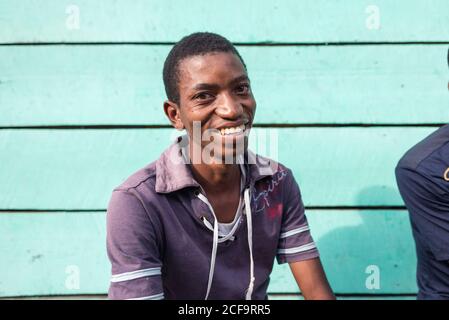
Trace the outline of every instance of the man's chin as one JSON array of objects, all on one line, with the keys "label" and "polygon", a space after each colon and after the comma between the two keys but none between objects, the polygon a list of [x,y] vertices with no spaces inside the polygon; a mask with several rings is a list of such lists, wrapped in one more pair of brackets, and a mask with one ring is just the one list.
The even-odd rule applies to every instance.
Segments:
[{"label": "man's chin", "polygon": [[210,157],[207,153],[203,153],[203,157],[209,157],[209,159],[203,159],[204,163],[215,164],[234,164],[243,163],[244,155],[246,151],[246,145],[238,148],[224,145],[221,145],[221,151],[218,147],[214,150],[220,150],[220,151],[216,152],[211,152]]}]

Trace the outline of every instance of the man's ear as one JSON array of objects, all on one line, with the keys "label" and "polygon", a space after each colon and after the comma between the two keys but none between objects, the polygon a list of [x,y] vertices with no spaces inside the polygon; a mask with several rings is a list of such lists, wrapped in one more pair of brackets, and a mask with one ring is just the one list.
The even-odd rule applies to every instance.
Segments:
[{"label": "man's ear", "polygon": [[184,129],[184,125],[181,120],[180,115],[179,106],[175,103],[167,99],[164,103],[163,108],[164,106],[164,111],[169,120],[175,129],[179,130],[183,130]]}]

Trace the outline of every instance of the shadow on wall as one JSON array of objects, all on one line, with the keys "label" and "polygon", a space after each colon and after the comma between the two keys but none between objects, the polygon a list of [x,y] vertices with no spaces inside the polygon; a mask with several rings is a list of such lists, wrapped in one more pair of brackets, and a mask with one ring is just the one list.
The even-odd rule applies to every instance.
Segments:
[{"label": "shadow on wall", "polygon": [[[417,290],[415,282],[416,260],[415,250],[407,210],[383,209],[369,210],[339,210],[308,212],[308,217],[313,235],[317,243],[326,272],[335,293],[372,294],[415,294]],[[373,201],[368,200],[374,196],[377,203],[390,203],[399,196],[398,190],[382,186],[372,186],[361,191],[357,197],[357,204],[362,205]]]}]

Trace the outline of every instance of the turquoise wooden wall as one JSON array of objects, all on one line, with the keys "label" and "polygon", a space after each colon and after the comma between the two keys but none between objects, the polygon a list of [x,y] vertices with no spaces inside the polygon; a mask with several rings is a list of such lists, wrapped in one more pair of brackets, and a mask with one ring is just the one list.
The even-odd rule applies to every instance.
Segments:
[{"label": "turquoise wooden wall", "polygon": [[[302,190],[308,218],[331,284],[336,293],[345,297],[398,298],[411,297],[416,293],[414,248],[407,214],[395,184],[394,166],[407,149],[449,120],[447,51],[449,46],[449,4],[448,0],[368,1],[361,0],[327,1],[323,0],[217,1],[151,1],[35,0],[23,1],[1,0],[0,8],[0,297],[29,296],[106,294],[110,268],[105,251],[105,211],[112,189],[130,174],[156,158],[168,144],[172,132],[161,110],[164,93],[161,72],[164,59],[174,42],[193,31],[210,31],[222,34],[235,43],[247,63],[258,106],[256,123],[265,130],[277,130],[279,138],[279,161],[292,168]],[[269,289],[272,298],[294,297],[298,290],[287,266],[276,265]],[[370,276],[379,271],[379,285],[370,285]]]}]

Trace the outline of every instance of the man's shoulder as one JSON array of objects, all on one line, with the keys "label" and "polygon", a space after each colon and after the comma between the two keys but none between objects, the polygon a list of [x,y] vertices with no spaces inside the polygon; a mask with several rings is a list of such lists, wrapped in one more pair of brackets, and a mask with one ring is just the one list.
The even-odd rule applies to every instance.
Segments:
[{"label": "man's shoulder", "polygon": [[397,170],[402,169],[417,171],[418,167],[422,167],[426,162],[434,162],[440,158],[446,153],[449,153],[449,125],[445,125],[437,130],[415,145],[407,151],[404,155],[399,161],[397,165]]},{"label": "man's shoulder", "polygon": [[396,179],[400,188],[407,188],[406,185],[413,184],[416,188],[420,187],[432,192],[432,194],[445,196],[449,191],[449,124],[442,127],[430,135],[406,152],[399,162],[395,170],[396,175]]},{"label": "man's shoulder", "polygon": [[262,175],[266,178],[276,179],[279,176],[285,176],[294,177],[291,169],[282,163],[278,161],[268,157],[258,154],[254,154],[253,158],[252,158],[256,165],[258,170],[258,175]]},{"label": "man's shoulder", "polygon": [[137,189],[144,185],[145,185],[146,189],[153,190],[155,185],[156,175],[156,164],[157,160],[146,165],[133,173],[124,180],[124,181],[114,188],[114,191],[129,191],[132,189]]},{"label": "man's shoulder", "polygon": [[290,193],[293,186],[295,189],[299,187],[294,176],[293,170],[286,165],[276,160],[257,154],[256,155],[257,163],[258,175],[263,177],[258,179],[256,189],[278,190],[279,186],[284,191]]}]

